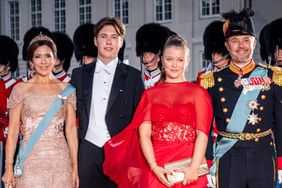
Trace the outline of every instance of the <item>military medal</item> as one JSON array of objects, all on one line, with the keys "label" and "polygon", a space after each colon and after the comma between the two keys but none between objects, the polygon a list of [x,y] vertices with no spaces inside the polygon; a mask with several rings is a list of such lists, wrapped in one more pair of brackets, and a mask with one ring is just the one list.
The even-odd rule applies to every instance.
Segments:
[{"label": "military medal", "polygon": [[259,90],[266,91],[270,89],[270,85],[272,82],[271,78],[267,77],[252,77],[250,78],[244,78],[240,80],[240,84],[243,85],[243,92],[245,95],[248,91]]},{"label": "military medal", "polygon": [[257,100],[251,100],[248,105],[251,110],[253,110],[258,109],[259,103],[258,104]]},{"label": "military medal", "polygon": [[254,125],[258,123],[260,119],[258,116],[258,114],[254,114],[253,111],[248,117],[249,124],[250,124]]},{"label": "military medal", "polygon": [[257,110],[259,105],[261,105],[256,101],[258,100],[251,100],[248,104],[249,108],[251,109],[251,113],[248,117],[248,123],[254,125],[258,123],[258,122],[262,119],[258,117],[258,114],[256,114],[255,115],[254,110]]},{"label": "military medal", "polygon": [[234,81],[234,85],[237,89],[238,88],[242,85],[241,82],[242,75],[240,74],[236,80]]}]

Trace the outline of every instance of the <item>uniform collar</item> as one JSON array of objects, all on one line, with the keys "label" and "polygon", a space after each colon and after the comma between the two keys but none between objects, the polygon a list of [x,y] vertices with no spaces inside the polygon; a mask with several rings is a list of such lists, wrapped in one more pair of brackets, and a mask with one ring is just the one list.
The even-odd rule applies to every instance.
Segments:
[{"label": "uniform collar", "polygon": [[230,63],[230,67],[229,65],[231,71],[239,75],[244,75],[249,73],[254,70],[255,66],[255,63],[252,59],[251,62],[246,65],[245,66],[241,68],[236,65],[236,64],[231,61]]},{"label": "uniform collar", "polygon": [[2,79],[6,82],[10,80],[11,79],[13,78],[11,76],[8,72],[8,74],[2,77]]},{"label": "uniform collar", "polygon": [[160,68],[159,67],[154,70],[150,71],[149,72],[146,68],[145,70],[146,71],[144,71],[146,75],[153,77],[155,77],[155,76],[160,74],[161,72]]},{"label": "uniform collar", "polygon": [[66,73],[63,69],[60,73],[58,73],[55,75],[58,79],[63,77],[63,75],[64,77]]}]

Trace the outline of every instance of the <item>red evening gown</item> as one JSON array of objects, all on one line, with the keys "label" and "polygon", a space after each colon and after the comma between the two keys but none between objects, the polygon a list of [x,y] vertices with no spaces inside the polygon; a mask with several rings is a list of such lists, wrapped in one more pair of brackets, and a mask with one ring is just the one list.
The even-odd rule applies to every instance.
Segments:
[{"label": "red evening gown", "polygon": [[[192,157],[193,153],[196,136],[196,130],[200,131],[208,135],[210,128],[212,117],[212,111],[211,100],[206,90],[199,86],[190,82],[170,83],[165,82],[145,91],[142,96],[132,121],[127,128],[107,142],[105,145],[105,152],[104,173],[117,183],[120,188],[127,188],[131,187],[142,188],[164,188],[166,187],[155,175],[150,169],[142,153],[139,142],[138,127],[145,121],[150,121],[152,125],[152,140],[156,161],[159,166],[163,166],[166,163],[189,157]],[[185,186],[180,183],[175,184],[173,188],[187,187],[188,188],[207,188],[207,180],[206,176],[201,176],[197,181]]]}]

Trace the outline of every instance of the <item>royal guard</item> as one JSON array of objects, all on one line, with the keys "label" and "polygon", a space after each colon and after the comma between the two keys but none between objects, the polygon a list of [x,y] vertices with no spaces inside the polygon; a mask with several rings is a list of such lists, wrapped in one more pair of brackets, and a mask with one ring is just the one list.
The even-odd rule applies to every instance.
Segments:
[{"label": "royal guard", "polygon": [[282,18],[280,18],[273,21],[269,24],[265,26],[262,30],[260,34],[260,47],[261,45],[260,52],[262,60],[267,62],[268,64],[272,65],[276,65],[280,67],[282,67],[282,32],[281,34],[282,28]]},{"label": "royal guard", "polygon": [[14,72],[15,72],[18,66],[18,56],[19,50],[17,45],[16,42],[9,37],[8,36],[0,35],[0,85],[1,99],[0,126],[0,175],[2,175],[4,170],[4,159],[5,155],[4,152],[4,147],[6,138],[8,131],[8,127],[9,119],[8,121],[7,101],[13,88],[16,83],[16,80],[10,75]]},{"label": "royal guard", "polygon": [[97,48],[94,44],[94,35],[95,37],[94,31],[95,25],[91,23],[87,23],[80,25],[75,31],[73,36],[75,59],[79,62],[80,62],[81,65],[85,65],[91,63],[95,61],[97,57]]},{"label": "royal guard", "polygon": [[71,79],[69,75],[67,73],[70,66],[72,55],[73,55],[74,45],[72,41],[68,35],[64,33],[60,32],[55,32],[51,33],[53,34],[57,48],[57,57],[55,66],[53,70],[53,74],[55,75],[57,79],[61,80],[61,81],[69,83],[70,79]]},{"label": "royal guard", "polygon": [[[136,54],[139,58],[140,56],[141,68],[145,86],[146,89],[154,86],[159,80],[161,76],[162,68],[161,62],[161,58],[163,46],[165,43],[168,37],[174,34],[176,34],[170,30],[170,29],[157,23],[149,23],[142,26],[137,30],[136,35]],[[145,66],[145,68],[143,71],[143,66]]]},{"label": "royal guard", "polygon": [[6,92],[8,98],[13,87],[16,83],[16,81],[12,76],[11,74],[15,72],[18,67],[18,56],[19,50],[17,45],[16,42],[9,37],[8,36],[0,35],[0,51],[1,55],[0,68],[0,77],[4,80],[5,84]]},{"label": "royal guard", "polygon": [[225,38],[222,30],[224,22],[222,21],[215,21],[211,23],[206,27],[206,28],[203,35],[204,55],[205,60],[209,62],[207,67],[202,71],[198,73],[197,80],[197,84],[200,84],[201,80],[201,77],[204,77],[209,75],[211,71],[213,71],[218,70],[227,66],[229,61],[229,53],[225,46]]},{"label": "royal guard", "polygon": [[[225,44],[230,56],[230,62],[229,66],[218,71],[213,72],[208,79],[214,81],[207,88],[212,99],[214,115],[218,131],[218,136],[213,149],[210,143],[208,146],[207,153],[207,159],[213,159],[213,164],[210,169],[211,179],[214,184],[220,188],[275,188],[276,173],[280,182],[282,179],[282,121],[281,115],[282,107],[282,72],[280,68],[270,66],[256,65],[252,57],[256,45],[255,32],[252,17],[255,13],[250,9],[245,9],[238,13],[234,11],[222,14],[225,19],[223,27],[223,32],[226,40]],[[274,148],[274,140],[276,144],[277,154],[277,161],[275,161]],[[275,138],[272,137],[272,129],[275,133]]]},{"label": "royal guard", "polygon": [[41,33],[52,37],[53,40],[54,38],[51,33],[47,28],[40,26],[36,27],[33,27],[28,30],[25,34],[23,40],[22,57],[25,62],[26,60],[27,66],[26,77],[21,77],[17,79],[17,82],[24,82],[32,78],[34,74],[32,65],[28,62],[27,52],[27,48],[30,42],[33,38],[35,36],[40,34]]},{"label": "royal guard", "polygon": [[[212,74],[215,71],[219,70],[226,67],[228,65],[229,61],[229,53],[225,45],[225,38],[222,30],[224,22],[222,21],[215,21],[211,23],[206,27],[206,28],[203,35],[204,53],[205,60],[209,62],[207,67],[202,71],[198,73],[197,80],[197,84],[209,86],[207,85],[212,84],[211,80],[207,79],[211,73]],[[213,121],[213,126],[211,126],[211,139],[215,141],[218,134],[217,126],[215,121]],[[209,166],[213,165],[211,160],[207,160]]]}]

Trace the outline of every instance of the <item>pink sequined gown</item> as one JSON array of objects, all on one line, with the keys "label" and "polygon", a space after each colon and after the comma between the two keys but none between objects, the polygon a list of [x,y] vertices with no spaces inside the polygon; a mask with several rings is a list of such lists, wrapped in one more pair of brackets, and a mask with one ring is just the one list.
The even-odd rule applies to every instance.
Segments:
[{"label": "pink sequined gown", "polygon": [[[52,120],[51,123],[44,132],[24,162],[23,176],[16,178],[16,188],[69,188],[73,187],[72,176],[72,167],[67,143],[64,134],[64,121],[66,114],[66,105],[62,105],[60,110]],[[13,108],[20,103],[22,103],[21,117],[22,125],[25,130],[25,135],[24,133],[21,147],[25,147],[28,141],[51,105],[57,96],[58,95],[48,95],[44,96],[40,95],[36,95],[23,91],[22,87],[15,87],[10,97],[9,104],[9,108]],[[72,93],[65,102],[71,103],[75,107],[75,93]]]}]

